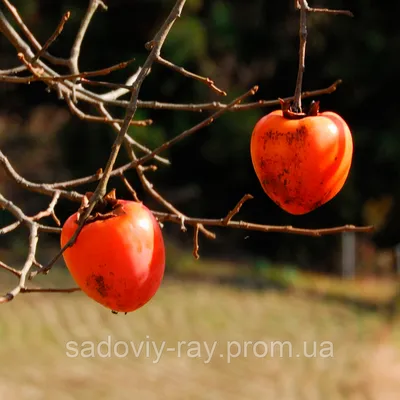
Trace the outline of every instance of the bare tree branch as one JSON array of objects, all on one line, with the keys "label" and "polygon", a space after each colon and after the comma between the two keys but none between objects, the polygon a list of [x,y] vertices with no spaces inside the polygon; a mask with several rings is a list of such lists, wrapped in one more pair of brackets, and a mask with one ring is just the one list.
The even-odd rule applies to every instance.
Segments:
[{"label": "bare tree branch", "polygon": [[[63,182],[43,183],[30,182],[18,174],[4,153],[0,150],[0,165],[9,177],[23,189],[51,197],[48,207],[33,216],[26,215],[21,208],[0,194],[0,206],[15,217],[16,221],[0,229],[1,236],[21,227],[29,228],[29,245],[27,257],[21,270],[0,262],[0,269],[16,276],[20,280],[15,288],[0,298],[0,303],[8,302],[20,293],[70,293],[80,290],[79,288],[26,288],[26,280],[34,278],[37,274],[49,272],[67,247],[73,244],[98,202],[102,202],[111,178],[119,177],[134,199],[139,202],[134,188],[123,173],[135,168],[142,188],[167,212],[153,211],[159,222],[178,223],[182,231],[186,231],[188,225],[193,227],[193,257],[199,258],[199,232],[211,240],[217,236],[208,227],[216,227],[317,236],[349,231],[358,232],[370,232],[373,227],[358,227],[351,225],[322,229],[306,229],[289,226],[264,225],[234,219],[246,201],[253,197],[249,194],[245,195],[226,216],[220,219],[194,218],[184,214],[158,192],[145,173],[158,169],[155,165],[143,165],[155,161],[163,165],[170,165],[169,160],[159,156],[162,152],[206,127],[225,113],[280,105],[280,99],[242,103],[250,96],[255,94],[258,87],[253,87],[248,92],[227,104],[219,102],[193,104],[165,103],[154,101],[144,101],[139,99],[142,85],[149,74],[154,63],[158,63],[186,77],[207,85],[217,94],[227,96],[226,92],[216,86],[212,79],[191,72],[161,57],[162,47],[174,23],[181,15],[186,0],[177,0],[171,11],[152,40],[145,45],[150,52],[143,64],[122,83],[116,83],[87,79],[106,75],[114,71],[126,68],[132,61],[125,62],[93,71],[81,72],[79,68],[82,45],[96,11],[100,8],[107,10],[106,5],[100,0],[88,0],[88,6],[74,39],[68,58],[55,57],[47,51],[59,36],[70,16],[70,11],[63,15],[56,29],[42,46],[20,16],[17,9],[7,0],[1,0],[16,23],[26,40],[14,28],[4,13],[0,10],[0,30],[8,41],[13,45],[22,65],[0,71],[0,82],[23,84],[40,82],[62,99],[73,115],[89,123],[108,123],[116,134],[106,165],[91,175]],[[146,128],[152,120],[139,121],[134,119],[137,108],[160,110],[199,112],[210,111],[214,113],[154,149],[149,149],[128,134],[129,126]],[[39,235],[43,232],[60,234],[61,223],[54,212],[60,198],[79,203],[85,196],[72,188],[98,181],[98,183],[87,207],[80,217],[77,229],[70,241],[45,266],[36,261],[36,257]],[[338,80],[326,88],[302,93],[302,83],[307,35],[306,28],[306,13],[322,13],[353,16],[349,11],[310,8],[306,0],[296,0],[295,5],[300,11],[300,39],[299,68],[295,96],[283,99],[287,101],[294,101],[293,107],[301,111],[301,99],[332,93],[342,81]],[[123,145],[131,161],[116,167],[116,161]],[[114,117],[112,106],[125,109],[124,119]],[[92,86],[103,87],[112,90],[101,94],[88,90]],[[51,217],[56,226],[50,226],[39,223],[41,218]],[[68,68],[68,73],[59,73],[60,66]],[[126,94],[131,95],[129,100],[119,99]],[[94,116],[82,110],[93,109]],[[135,149],[139,150],[145,155],[136,156]]]},{"label": "bare tree branch", "polygon": [[184,76],[197,80],[204,83],[208,86],[215,92],[219,95],[226,96],[227,94],[226,92],[218,88],[210,78],[204,77],[201,76],[188,71],[182,67],[177,66],[171,62],[167,60],[166,60],[160,56],[159,56],[155,58],[157,62],[183,75]]},{"label": "bare tree branch", "polygon": [[[95,116],[86,114],[82,111],[76,106],[71,98],[67,96],[65,99],[71,111],[82,120],[93,122],[97,122],[111,124],[115,122],[120,123],[124,120],[116,119],[109,119],[102,117]],[[152,125],[153,121],[149,119],[147,120],[136,121],[132,120],[129,122],[130,126],[146,127],[147,126]]]},{"label": "bare tree branch", "polygon": [[305,67],[305,61],[307,38],[307,12],[317,12],[333,14],[337,15],[341,14],[342,15],[353,16],[352,12],[340,10],[321,9],[309,8],[307,0],[296,0],[295,3],[296,8],[300,10],[299,38],[299,61],[297,77],[294,98],[292,106],[292,111],[296,113],[302,113],[301,95],[302,89],[303,78]]},{"label": "bare tree branch", "polygon": [[79,67],[78,65],[81,48],[84,38],[90,23],[96,11],[99,6],[106,10],[108,10],[104,3],[100,0],[90,0],[88,8],[86,13],[82,21],[78,32],[71,50],[70,56],[69,63],[70,68],[73,74],[79,74]]},{"label": "bare tree branch", "polygon": [[75,288],[21,288],[21,293],[73,293],[79,291],[81,291],[81,289],[77,287],[73,287]]},{"label": "bare tree branch", "polygon": [[61,33],[63,30],[65,24],[68,20],[70,17],[70,13],[69,11],[65,13],[56,29],[43,46],[33,58],[31,61],[32,65],[33,64],[45,53],[50,46],[57,38]]},{"label": "bare tree branch", "polygon": [[0,304],[11,301],[16,295],[20,293],[21,289],[25,288],[25,284],[27,279],[27,277],[33,264],[33,259],[34,261],[38,240],[39,239],[38,232],[38,224],[32,221],[29,227],[30,230],[28,255],[19,276],[19,283],[13,290],[9,292],[5,295],[0,298]]},{"label": "bare tree branch", "polygon": [[195,224],[194,226],[194,230],[193,247],[193,255],[197,260],[200,258],[199,253],[199,234],[200,224]]},{"label": "bare tree branch", "polygon": [[[318,13],[322,13],[336,15],[345,15],[350,17],[354,17],[353,13],[347,10],[336,10],[324,8],[313,8],[309,7],[308,3],[306,0],[304,3],[305,8],[307,12]],[[297,9],[301,9],[301,0],[295,0],[295,6]]]},{"label": "bare tree branch", "polygon": [[60,191],[55,191],[53,195],[52,201],[50,202],[49,207],[45,210],[40,212],[34,216],[32,218],[33,221],[37,221],[45,217],[51,216],[56,224],[61,227],[61,223],[57,217],[54,210],[57,203],[60,197]]},{"label": "bare tree branch", "polygon": [[[211,227],[224,227],[269,233],[281,233],[317,237],[345,232],[369,233],[373,231],[373,226],[367,226],[359,227],[352,225],[346,225],[338,227],[329,228],[313,229],[298,228],[291,226],[283,226],[265,225],[243,221],[231,221],[225,224],[222,219],[217,219],[195,218],[190,217],[185,219],[185,224],[194,226],[198,224]],[[162,222],[171,222],[179,224],[182,222],[177,215],[154,211],[154,215]]]},{"label": "bare tree branch", "polygon": [[[88,206],[80,218],[78,228],[67,243],[63,247],[60,251],[48,264],[41,272],[47,273],[62,254],[68,247],[72,246],[82,229],[89,215],[90,215],[98,201],[106,194],[107,185],[120,149],[124,141],[125,135],[136,110],[138,97],[141,86],[147,76],[150,72],[153,63],[160,52],[162,46],[174,22],[180,15],[186,0],[178,0],[163,25],[154,38],[154,45],[141,70],[133,86],[130,103],[127,109],[123,123],[115,140],[107,163],[104,169],[104,173],[97,186],[91,198]],[[86,27],[86,21],[91,14],[91,8],[90,8],[82,26]],[[93,0],[89,3],[93,8],[95,3],[97,8],[97,0]],[[76,68],[74,73],[80,73]]]},{"label": "bare tree branch", "polygon": [[[182,104],[166,103],[155,101],[148,101],[138,100],[138,108],[161,110],[182,111],[199,112],[208,111],[206,110],[215,111],[226,108],[228,104],[217,102],[198,104]],[[229,110],[233,112],[242,111],[246,111],[252,109],[266,108],[280,105],[280,99],[274,100],[258,100],[260,101],[244,104],[237,104]],[[306,91],[301,94],[302,99],[324,95],[333,93],[342,82],[343,81],[339,79],[326,88],[312,91]],[[103,103],[110,105],[126,108],[128,103],[126,100],[107,100]],[[294,100],[294,96],[284,97],[283,100],[288,101]]]},{"label": "bare tree branch", "polygon": [[[128,154],[132,161],[132,162],[122,167],[118,168],[112,172],[112,174],[117,173],[121,174],[128,169],[132,168],[132,166],[136,166],[136,170],[139,177],[141,183],[143,187],[150,196],[165,208],[171,212],[178,216],[181,222],[181,228],[183,231],[186,229],[184,223],[186,216],[178,210],[169,202],[158,193],[154,188],[150,181],[146,178],[145,173],[144,167],[141,165],[137,165],[138,160],[135,154],[132,149],[128,149]],[[203,234],[212,239],[216,237],[214,234],[202,226],[200,226],[200,230],[201,230]],[[117,122],[111,125],[118,133],[121,128]],[[105,117],[111,117],[107,110],[103,107],[102,112]]]},{"label": "bare tree branch", "polygon": [[61,196],[73,201],[78,202],[82,200],[83,195],[73,191],[59,190],[58,188],[54,188],[49,185],[45,184],[41,184],[33,183],[27,180],[21,176],[16,172],[7,158],[0,150],[0,163],[8,175],[10,177],[18,184],[22,187],[31,191],[47,195],[54,196],[55,192],[59,192]]},{"label": "bare tree branch", "polygon": [[15,269],[0,261],[0,268],[1,268],[9,272],[18,277],[22,276],[21,275],[21,272]]}]

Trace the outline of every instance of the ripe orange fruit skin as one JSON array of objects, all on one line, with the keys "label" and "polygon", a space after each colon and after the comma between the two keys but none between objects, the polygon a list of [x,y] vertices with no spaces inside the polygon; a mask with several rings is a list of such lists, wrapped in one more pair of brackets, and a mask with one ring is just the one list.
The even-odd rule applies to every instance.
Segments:
[{"label": "ripe orange fruit skin", "polygon": [[[118,200],[118,205],[123,206],[118,209],[118,215],[107,219],[93,221],[84,226],[73,246],[66,249],[63,255],[66,264],[73,278],[84,293],[97,302],[110,309],[117,312],[131,312],[143,306],[155,295],[163,279],[165,267],[165,248],[162,234],[159,224],[149,209],[139,202]],[[67,219],[62,229],[61,238],[61,247],[66,244],[77,228],[77,212]]]},{"label": "ripe orange fruit skin", "polygon": [[353,150],[353,143],[351,131],[345,121],[337,114],[333,112],[322,112],[315,116],[308,116],[298,119],[284,118],[282,110],[276,110],[260,119],[255,126],[251,138],[251,156],[254,169],[264,191],[277,205],[287,212],[294,215],[300,215],[308,213],[329,201],[341,190],[348,176],[352,162]]}]

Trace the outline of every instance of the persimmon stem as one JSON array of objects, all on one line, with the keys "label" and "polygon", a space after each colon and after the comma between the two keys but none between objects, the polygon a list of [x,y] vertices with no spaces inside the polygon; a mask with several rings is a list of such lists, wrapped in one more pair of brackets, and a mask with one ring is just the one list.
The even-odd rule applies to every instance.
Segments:
[{"label": "persimmon stem", "polygon": [[300,11],[299,41],[299,57],[298,70],[295,91],[294,98],[291,109],[295,113],[302,113],[302,87],[305,68],[305,61],[307,38],[308,33],[307,30],[307,15],[309,12],[314,13],[322,13],[336,15],[344,15],[352,17],[354,16],[350,11],[344,10],[334,10],[323,8],[311,8],[308,4],[307,0],[295,0],[295,8]]},{"label": "persimmon stem", "polygon": [[303,77],[305,68],[305,58],[307,38],[307,4],[306,0],[298,0],[297,5],[300,9],[300,19],[299,38],[300,42],[299,49],[299,61],[297,77],[295,90],[294,99],[292,106],[292,110],[295,112],[300,113],[302,112],[302,101],[301,97]]}]

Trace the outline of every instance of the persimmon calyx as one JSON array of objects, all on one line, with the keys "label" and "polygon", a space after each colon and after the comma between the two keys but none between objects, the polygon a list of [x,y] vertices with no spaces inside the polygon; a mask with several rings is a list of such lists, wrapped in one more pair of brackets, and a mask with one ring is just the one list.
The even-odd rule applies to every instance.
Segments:
[{"label": "persimmon calyx", "polygon": [[317,116],[319,112],[319,108],[320,102],[318,101],[312,101],[309,108],[307,113],[303,112],[296,112],[292,110],[292,105],[290,101],[286,101],[280,98],[279,97],[279,101],[281,105],[282,112],[284,117],[288,119],[300,119],[311,116]]},{"label": "persimmon calyx", "polygon": [[[123,209],[123,205],[119,203],[116,197],[116,190],[112,189],[109,193],[104,196],[95,206],[93,210],[91,215],[88,216],[85,222],[85,225],[95,221],[108,219],[113,218],[125,213]],[[86,192],[82,199],[80,207],[78,210],[76,223],[79,224],[80,217],[81,217],[89,206],[90,200],[94,193],[92,192]]]}]

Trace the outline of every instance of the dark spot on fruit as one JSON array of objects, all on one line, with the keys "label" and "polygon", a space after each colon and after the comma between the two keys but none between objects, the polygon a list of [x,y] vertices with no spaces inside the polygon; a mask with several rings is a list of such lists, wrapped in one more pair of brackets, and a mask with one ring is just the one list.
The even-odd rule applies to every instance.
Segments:
[{"label": "dark spot on fruit", "polygon": [[113,310],[111,312],[114,314],[118,314],[118,312]]},{"label": "dark spot on fruit", "polygon": [[107,297],[110,287],[105,283],[104,278],[102,275],[96,275],[92,274],[94,275],[89,276],[87,280],[87,286],[94,286],[95,290],[103,297]]},{"label": "dark spot on fruit", "polygon": [[266,147],[268,139],[267,135],[266,134],[263,138],[263,149],[265,152],[266,148]]},{"label": "dark spot on fruit", "polygon": [[103,297],[107,296],[107,291],[108,291],[104,281],[104,277],[102,276],[96,276],[95,279],[95,283],[96,281],[97,288],[96,288],[99,294]]},{"label": "dark spot on fruit", "polygon": [[294,132],[289,132],[285,133],[285,137],[288,144],[290,145],[294,144],[297,146],[304,146],[305,142],[305,137],[307,133],[307,129],[303,126],[301,126]]}]

